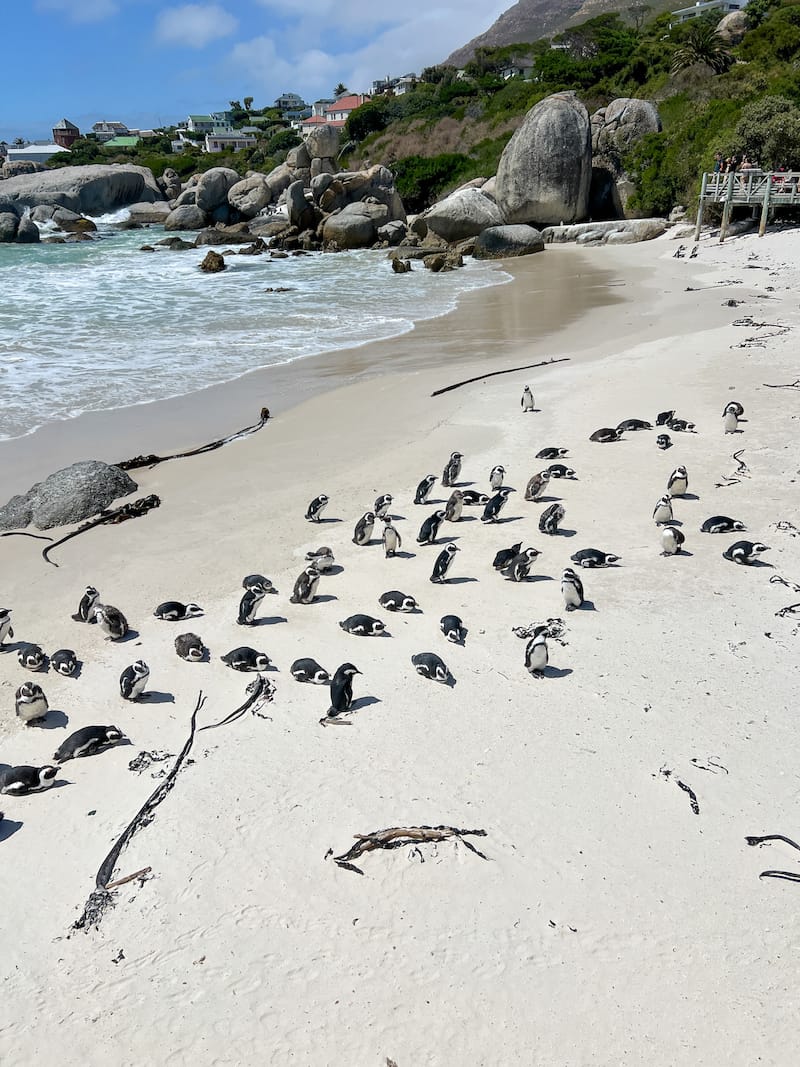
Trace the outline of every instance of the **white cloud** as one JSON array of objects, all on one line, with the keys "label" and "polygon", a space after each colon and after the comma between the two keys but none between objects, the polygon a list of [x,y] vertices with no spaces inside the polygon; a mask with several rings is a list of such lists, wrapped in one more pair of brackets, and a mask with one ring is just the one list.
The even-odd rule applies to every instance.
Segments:
[{"label": "white cloud", "polygon": [[180,45],[193,48],[203,48],[209,44],[235,32],[238,27],[238,20],[218,4],[187,4],[182,6],[163,10],[159,15],[156,22],[156,40],[163,45]]},{"label": "white cloud", "polygon": [[62,12],[73,21],[79,23],[85,23],[103,20],[117,13],[119,7],[115,0],[37,0],[36,6],[38,10]]}]

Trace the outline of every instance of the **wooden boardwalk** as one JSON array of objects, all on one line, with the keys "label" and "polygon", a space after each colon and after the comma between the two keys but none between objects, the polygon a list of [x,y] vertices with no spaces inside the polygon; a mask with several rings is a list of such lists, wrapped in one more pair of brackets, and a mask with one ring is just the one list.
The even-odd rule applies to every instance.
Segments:
[{"label": "wooden boardwalk", "polygon": [[724,241],[730,221],[731,210],[734,206],[749,205],[760,208],[759,236],[763,236],[771,207],[800,205],[800,172],[764,172],[760,170],[747,170],[730,173],[703,173],[694,240],[699,240],[705,204],[723,203],[723,214],[720,230],[720,242]]}]

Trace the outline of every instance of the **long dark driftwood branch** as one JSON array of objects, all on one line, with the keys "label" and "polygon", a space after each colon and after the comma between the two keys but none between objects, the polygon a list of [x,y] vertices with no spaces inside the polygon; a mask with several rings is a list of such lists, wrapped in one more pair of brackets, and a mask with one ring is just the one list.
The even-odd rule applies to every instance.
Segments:
[{"label": "long dark driftwood branch", "polygon": [[740,458],[746,449],[740,449],[732,455],[732,459],[737,463],[737,469],[735,475],[721,475],[722,481],[715,483],[716,488],[727,487],[739,483],[743,477],[750,478],[749,466]]},{"label": "long dark driftwood branch", "polygon": [[413,844],[442,841],[452,837],[458,838],[471,851],[485,860],[488,858],[466,839],[467,835],[485,837],[487,832],[479,829],[470,830],[444,826],[423,826],[390,828],[362,835],[356,834],[356,843],[345,853],[340,856],[334,856],[334,862],[340,867],[361,874],[365,873],[351,862],[365,853],[378,849],[394,849]]},{"label": "long dark driftwood branch", "polygon": [[800,379],[796,379],[793,383],[778,384],[762,383],[765,387],[776,389],[800,389]]},{"label": "long dark driftwood branch", "polygon": [[245,702],[220,721],[201,727],[199,732],[227,725],[245,715],[247,711],[251,711],[254,715],[259,715],[261,706],[271,701],[276,689],[263,674],[258,674],[257,678],[248,684],[246,691],[249,695]]},{"label": "long dark driftwood branch", "polygon": [[[73,929],[83,929],[89,926],[98,926],[107,907],[113,906],[114,901],[110,891],[112,886],[125,884],[130,878],[119,879],[116,883],[111,881],[119,856],[137,831],[152,821],[154,809],[162,802],[175,785],[177,775],[190,752],[195,739],[197,715],[205,703],[206,698],[201,690],[191,717],[189,735],[170,771],[142,806],[123,832],[101,864],[96,875],[96,889],[89,897],[81,915],[73,925]],[[146,877],[147,868],[131,877]]]},{"label": "long dark driftwood branch", "polygon": [[436,390],[430,396],[435,397],[469,384],[497,376],[506,374],[519,372],[525,370],[534,369],[559,363],[569,361],[569,357],[563,357],[557,359],[553,358],[538,363],[491,372],[473,377]]},{"label": "long dark driftwood branch", "polygon": [[51,543],[42,552],[42,556],[45,561],[56,567],[60,566],[49,558],[49,553],[73,538],[98,526],[118,524],[127,520],[145,515],[151,510],[160,506],[160,498],[154,494],[147,496],[125,504],[115,509],[104,512],[96,518],[82,524],[78,529]]},{"label": "long dark driftwood branch", "polygon": [[54,540],[49,535],[38,535],[25,531],[8,531],[6,532],[0,533],[0,537],[23,536],[31,538],[49,541]]},{"label": "long dark driftwood branch", "polygon": [[131,459],[121,461],[114,464],[124,470],[129,470],[150,467],[175,459],[187,458],[215,450],[225,445],[253,434],[262,428],[271,416],[268,408],[262,407],[258,422],[237,431],[223,438],[183,452],[165,456],[160,456],[153,454],[136,456]]},{"label": "long dark driftwood branch", "polygon": [[[778,834],[770,834],[772,835],[748,836],[745,839],[747,844],[751,846],[759,846],[774,841],[784,842],[796,850],[800,851],[800,845],[793,840],[784,835]],[[759,878],[774,878],[796,882],[800,882],[800,873],[777,870],[765,870],[760,873]]]}]

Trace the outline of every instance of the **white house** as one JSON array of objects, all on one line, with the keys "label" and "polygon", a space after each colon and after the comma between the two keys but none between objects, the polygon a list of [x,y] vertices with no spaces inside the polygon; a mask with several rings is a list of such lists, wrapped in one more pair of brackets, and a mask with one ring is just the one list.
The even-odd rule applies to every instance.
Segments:
[{"label": "white house", "polygon": [[240,131],[216,131],[205,135],[205,151],[209,153],[217,153],[225,151],[235,151],[256,146],[256,138],[249,134],[245,134]]},{"label": "white house", "polygon": [[722,17],[732,12],[744,9],[747,4],[747,0],[699,0],[693,6],[677,10],[671,12],[671,25],[679,24],[706,14],[712,14]]},{"label": "white house", "polygon": [[7,147],[6,152],[8,162],[27,161],[46,163],[53,155],[63,152],[69,153],[70,150],[51,142],[34,142],[22,147]]},{"label": "white house", "polygon": [[97,122],[93,125],[92,129],[98,141],[103,142],[107,141],[115,137],[129,135],[129,130],[127,126],[121,122],[115,121],[102,120]]}]

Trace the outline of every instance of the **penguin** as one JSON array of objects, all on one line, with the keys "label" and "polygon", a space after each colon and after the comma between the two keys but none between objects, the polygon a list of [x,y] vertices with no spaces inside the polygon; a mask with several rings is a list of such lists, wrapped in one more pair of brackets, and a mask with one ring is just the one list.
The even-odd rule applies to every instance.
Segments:
[{"label": "penguin", "polygon": [[449,498],[445,506],[445,517],[447,521],[454,522],[458,522],[462,515],[464,499],[462,491],[458,489],[454,489]]},{"label": "penguin", "polygon": [[463,454],[457,452],[453,452],[444,468],[442,478],[442,486],[450,488],[454,487],[456,481],[460,475],[462,466]]},{"label": "penguin", "polygon": [[659,525],[673,522],[673,513],[670,493],[665,493],[659,500],[656,505],[653,514],[653,519],[657,526]]},{"label": "penguin", "polygon": [[534,501],[538,500],[548,486],[551,475],[549,470],[545,470],[533,475],[527,484],[524,497],[525,501]]},{"label": "penguin", "polygon": [[652,424],[645,420],[633,418],[621,421],[616,428],[618,434],[625,432],[633,432],[653,429]]},{"label": "penguin", "polygon": [[669,477],[667,485],[667,492],[673,497],[686,495],[688,487],[688,475],[686,467],[681,465],[675,468]]},{"label": "penguin", "polygon": [[421,526],[419,533],[416,539],[417,543],[424,545],[435,545],[439,530],[446,517],[446,510],[437,510],[425,519]]},{"label": "penguin", "polygon": [[500,521],[500,514],[508,499],[509,495],[516,491],[510,487],[502,487],[488,502],[480,518],[482,522],[488,524]]},{"label": "penguin", "polygon": [[474,490],[467,489],[460,492],[464,506],[485,506],[490,499],[488,495]]},{"label": "penguin", "polygon": [[752,542],[745,540],[741,540],[732,545],[722,553],[723,557],[731,561],[741,565],[749,565],[758,560],[763,552],[769,551],[769,547],[762,543],[758,542]]},{"label": "penguin", "polygon": [[566,611],[572,611],[581,607],[584,601],[584,590],[582,582],[573,569],[568,568],[563,571],[561,582],[561,590],[564,601]]},{"label": "penguin", "polygon": [[55,762],[60,764],[74,758],[79,758],[92,755],[108,747],[118,744],[125,739],[125,735],[115,726],[111,725],[107,726],[91,725],[82,728],[74,732],[59,746],[54,755]]},{"label": "penguin", "polygon": [[663,527],[661,532],[662,556],[669,556],[678,554],[682,551],[682,547],[685,541],[685,536],[679,528],[667,525]]},{"label": "penguin", "polygon": [[[327,546],[321,546],[320,548],[306,553],[305,559],[313,564],[320,573],[326,573],[330,571],[335,564],[335,558],[331,549]],[[277,590],[269,590],[272,591],[277,592]]]},{"label": "penguin", "polygon": [[575,562],[585,568],[598,568],[610,566],[618,562],[621,558],[620,556],[592,548],[588,548],[579,550],[570,557],[571,561]]},{"label": "penguin", "polygon": [[559,478],[576,479],[577,475],[575,470],[563,464],[552,464],[547,469],[551,478]]},{"label": "penguin", "polygon": [[432,488],[436,481],[436,475],[430,474],[424,477],[417,486],[414,499],[414,504],[426,504]]},{"label": "penguin", "polygon": [[248,646],[241,646],[234,649],[220,657],[221,661],[233,669],[241,672],[260,671],[266,671],[271,665],[271,660],[265,653],[259,652]]},{"label": "penguin", "polygon": [[301,573],[295,581],[294,586],[293,593],[290,598],[290,602],[294,604],[311,604],[315,597],[320,578],[320,573],[313,564],[309,564]]},{"label": "penguin", "polygon": [[203,609],[193,603],[185,604],[175,601],[167,601],[158,605],[153,613],[155,617],[164,621],[181,621],[185,619],[199,616],[203,614]]},{"label": "penguin", "polygon": [[674,418],[667,423],[669,428],[676,432],[693,432],[695,429],[695,424],[684,419]]},{"label": "penguin", "polygon": [[324,494],[320,494],[310,502],[304,517],[307,520],[314,523],[319,523],[323,512],[329,502],[328,496]]},{"label": "penguin", "polygon": [[441,631],[447,640],[452,643],[464,645],[468,631],[459,616],[453,615],[444,615],[440,621],[440,627]]},{"label": "penguin", "polygon": [[78,668],[79,664],[76,654],[72,649],[59,649],[50,656],[50,666],[58,673],[66,677],[74,675]]},{"label": "penguin", "polygon": [[105,605],[97,603],[94,608],[95,621],[106,634],[106,640],[118,641],[124,638],[130,629],[125,617],[120,610],[111,605]]},{"label": "penguin", "polygon": [[528,643],[525,650],[525,667],[533,677],[539,679],[544,678],[544,672],[549,660],[549,653],[546,639],[549,634],[548,626],[544,625],[536,626],[531,639]]},{"label": "penguin", "polygon": [[689,257],[691,259],[697,258],[699,247],[696,243],[692,248],[690,252]]},{"label": "penguin", "polygon": [[430,652],[424,652],[412,655],[411,660],[417,674],[425,678],[446,684],[450,678],[450,672],[446,665],[436,653]]},{"label": "penguin", "polygon": [[323,668],[312,658],[305,657],[295,660],[290,667],[290,672],[295,680],[302,683],[319,684],[330,684],[330,674]]},{"label": "penguin", "polygon": [[237,619],[238,625],[254,625],[258,608],[267,593],[273,590],[261,583],[256,582],[246,589],[240,601]]},{"label": "penguin", "polygon": [[382,535],[382,541],[384,549],[385,558],[393,558],[402,545],[402,539],[396,527],[392,524],[390,515],[383,516],[384,527]]},{"label": "penguin", "polygon": [[684,258],[685,254],[685,246],[681,243],[675,251],[672,258]]},{"label": "penguin", "polygon": [[537,452],[534,458],[541,460],[558,460],[564,457],[568,454],[568,449],[557,447],[546,447]]},{"label": "penguin", "polygon": [[48,701],[42,689],[38,684],[31,682],[26,682],[15,691],[15,708],[17,717],[22,720],[28,725],[39,722],[44,721],[49,709]]},{"label": "penguin", "polygon": [[124,669],[120,676],[119,681],[120,694],[122,698],[131,701],[138,701],[143,694],[148,681],[150,673],[149,668],[143,660],[139,660]]},{"label": "penguin", "polygon": [[387,517],[389,508],[393,501],[393,497],[389,494],[382,494],[376,498],[374,506],[374,513],[377,518],[384,519]]},{"label": "penguin", "polygon": [[357,522],[354,530],[354,534],[352,539],[353,543],[359,546],[366,546],[369,542],[374,528],[375,514],[368,510]]},{"label": "penguin", "polygon": [[13,639],[14,633],[11,624],[11,609],[3,608],[0,611],[0,646],[1,648],[7,637]]},{"label": "penguin", "polygon": [[565,509],[561,504],[553,503],[542,512],[539,519],[539,528],[540,532],[551,535],[558,534],[558,525],[563,520],[565,513]]},{"label": "penguin", "polygon": [[385,624],[380,620],[365,614],[355,614],[340,622],[339,625],[344,631],[357,636],[378,636],[383,635],[386,631]]},{"label": "penguin", "polygon": [[522,542],[518,542],[508,548],[499,550],[494,557],[493,568],[498,571],[502,571],[521,551],[522,547]]},{"label": "penguin", "polygon": [[380,595],[378,599],[379,604],[385,609],[391,611],[405,613],[414,612],[418,610],[418,605],[414,597],[403,593],[398,590],[390,590]]},{"label": "penguin", "polygon": [[520,403],[524,413],[533,412],[535,409],[534,397],[529,386],[527,384],[524,388]]},{"label": "penguin", "polygon": [[437,558],[434,565],[430,580],[433,584],[440,584],[446,582],[446,576],[454,558],[455,554],[459,549],[454,543],[450,542],[444,548]]},{"label": "penguin", "polygon": [[494,492],[498,491],[503,485],[505,473],[505,468],[501,465],[495,465],[490,472],[489,481],[491,490]]},{"label": "penguin", "polygon": [[723,414],[723,429],[725,434],[734,433],[738,432],[739,419],[732,405],[729,405]]},{"label": "penguin", "polygon": [[44,653],[40,646],[33,644],[29,644],[18,650],[18,660],[21,666],[32,671],[40,671],[45,666],[46,658]]},{"label": "penguin", "polygon": [[715,534],[746,530],[746,525],[742,522],[723,515],[715,515],[705,520],[700,528],[700,532]]},{"label": "penguin", "polygon": [[21,796],[43,791],[52,786],[58,773],[58,768],[51,765],[37,767],[23,765],[8,767],[0,771],[0,794]]},{"label": "penguin", "polygon": [[205,658],[207,650],[199,636],[193,633],[187,633],[176,636],[174,643],[175,651],[178,656],[188,662],[200,662]]},{"label": "penguin", "polygon": [[656,426],[661,426],[668,425],[670,421],[674,418],[676,413],[675,410],[669,410],[658,413],[655,422]]},{"label": "penguin", "polygon": [[620,440],[620,434],[616,428],[605,427],[595,431],[590,435],[589,440],[593,442],[606,443],[614,442]]},{"label": "penguin", "polygon": [[[347,712],[351,709],[353,698],[352,684],[354,675],[362,673],[350,662],[340,665],[330,683],[330,699],[331,705],[327,713],[326,719],[332,719],[339,715]],[[321,719],[321,723],[325,724],[325,719]]]},{"label": "penguin", "polygon": [[673,446],[670,436],[667,434],[659,434],[656,439],[656,443],[659,449],[665,450]]},{"label": "penguin", "polygon": [[731,411],[740,420],[744,414],[744,408],[742,404],[737,401],[730,401],[725,407],[723,411],[723,417]]},{"label": "penguin", "polygon": [[94,623],[97,621],[94,614],[94,610],[99,601],[99,594],[97,589],[90,585],[86,589],[79,603],[77,611],[72,617],[75,621],[87,623]]},{"label": "penguin", "polygon": [[272,582],[262,574],[255,573],[246,575],[242,580],[242,587],[246,590],[250,589],[256,585],[260,586],[262,585],[266,587],[268,592],[273,592],[277,593],[277,590],[272,586]]},{"label": "penguin", "polygon": [[528,548],[517,554],[506,566],[502,572],[507,579],[516,582],[526,581],[529,576],[531,567],[536,559],[540,555],[539,551],[533,548]]}]

